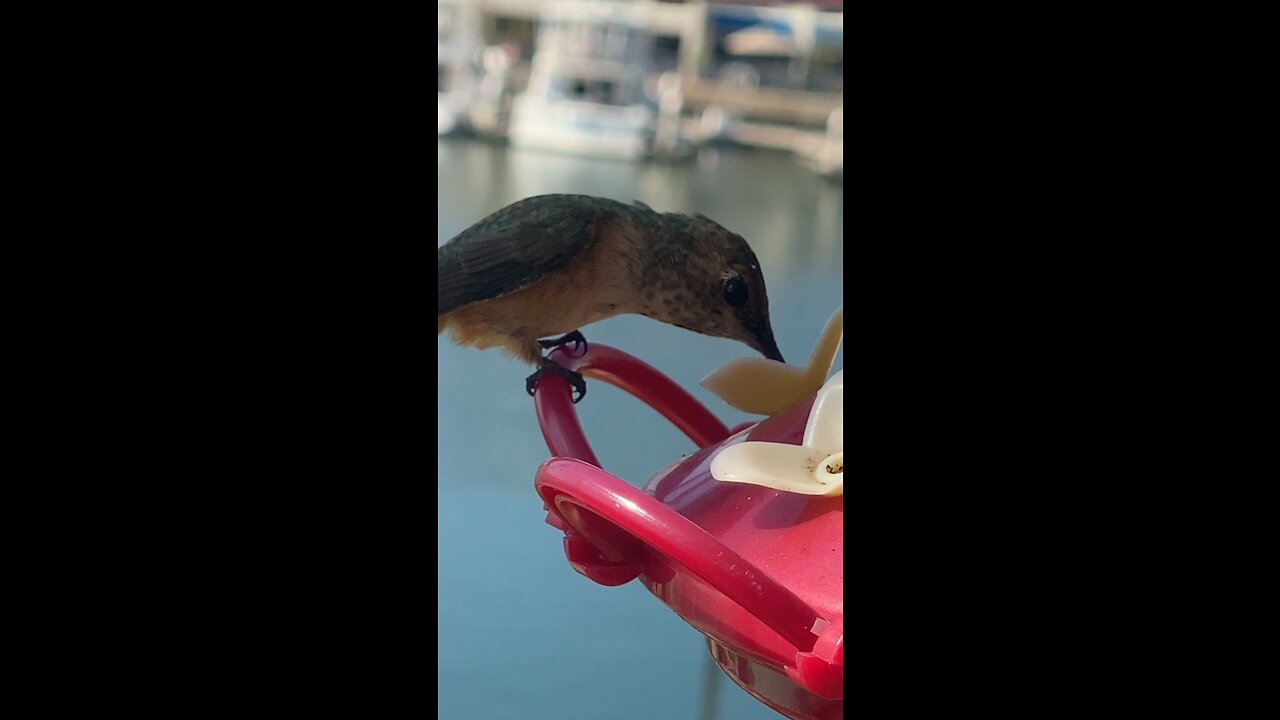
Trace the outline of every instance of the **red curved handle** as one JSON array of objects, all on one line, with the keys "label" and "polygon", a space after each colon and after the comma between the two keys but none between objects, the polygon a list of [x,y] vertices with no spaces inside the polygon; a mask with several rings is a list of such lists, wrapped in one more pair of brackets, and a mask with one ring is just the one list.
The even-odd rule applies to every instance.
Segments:
[{"label": "red curved handle", "polygon": [[[541,378],[535,390],[535,410],[545,440],[553,457],[538,468],[534,486],[544,501],[549,523],[565,532],[565,555],[574,569],[601,584],[612,586],[627,583],[639,575],[643,565],[642,543],[688,569],[778,633],[797,650],[795,667],[786,667],[791,678],[826,698],[843,698],[843,623],[831,624],[803,600],[692,521],[640,490],[603,470],[591,448],[572,403],[569,383],[563,376],[548,373]],[[719,443],[731,435],[730,430],[695,398],[655,368],[615,348],[596,344],[580,356],[561,346],[549,357],[564,367],[617,386],[657,410],[702,449]]]},{"label": "red curved handle", "polygon": [[[642,491],[599,468],[576,459],[557,457],[544,462],[536,472],[535,487],[551,511],[568,522],[573,511],[565,503],[581,506],[688,569],[754,615],[803,653],[812,651],[818,638],[814,628],[827,624],[807,603],[693,522]],[[611,560],[622,563],[639,559],[616,556]]]},{"label": "red curved handle", "polygon": [[[631,394],[659,412],[701,448],[721,442],[730,435],[729,429],[700,402],[669,378],[653,367],[626,353],[606,345],[591,344],[585,354],[575,355],[563,345],[550,354],[549,358],[565,368],[611,384]],[[535,392],[534,401],[538,422],[552,456],[576,458],[601,467],[586,438],[571,399],[569,382],[559,374],[547,373],[539,379]]]}]

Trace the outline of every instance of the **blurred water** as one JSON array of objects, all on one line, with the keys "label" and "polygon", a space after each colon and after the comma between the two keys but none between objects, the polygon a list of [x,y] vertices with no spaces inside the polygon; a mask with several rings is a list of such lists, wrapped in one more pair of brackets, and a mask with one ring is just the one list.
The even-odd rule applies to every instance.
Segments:
[{"label": "blurred water", "polygon": [[[602,719],[743,720],[779,717],[718,672],[707,674],[709,658],[703,638],[636,583],[606,589],[575,573],[564,559],[560,533],[544,523],[545,512],[532,486],[534,471],[549,456],[523,383],[531,369],[495,350],[462,349],[442,337],[438,342],[438,488],[439,714],[450,720],[598,720]],[[713,150],[683,165],[637,164],[537,153],[463,139],[438,142],[438,245],[501,206],[531,195],[566,192],[642,201],[659,211],[700,212],[748,239],[765,273],[776,339],[789,363],[803,364],[827,318],[843,302],[843,189],[810,173],[786,155],[739,149]],[[589,381],[589,395],[577,410],[604,468],[639,487],[663,466],[695,449],[685,437],[640,402],[602,382]],[[711,338],[636,316],[622,316],[584,328],[587,340],[612,345],[642,358],[690,391],[730,425],[760,418],[735,411],[696,384],[703,376],[731,359],[759,355],[734,341]]]}]

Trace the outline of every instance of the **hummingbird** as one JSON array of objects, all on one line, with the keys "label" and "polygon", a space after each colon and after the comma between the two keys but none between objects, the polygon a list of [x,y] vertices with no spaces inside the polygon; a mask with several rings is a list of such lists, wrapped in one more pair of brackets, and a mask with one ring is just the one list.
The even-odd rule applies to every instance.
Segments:
[{"label": "hummingbird", "polygon": [[574,194],[547,194],[519,200],[483,218],[438,248],[438,335],[447,330],[455,343],[480,349],[498,347],[538,368],[526,380],[526,390],[532,395],[538,379],[547,371],[563,375],[578,393],[574,404],[586,396],[582,375],[568,370],[541,354],[543,350],[571,342],[587,349],[581,327],[619,314],[638,314],[698,333],[738,340],[772,360],[784,362],[772,332],[764,277],[755,254],[744,238],[699,214],[659,213],[639,201],[629,204],[606,198]]}]

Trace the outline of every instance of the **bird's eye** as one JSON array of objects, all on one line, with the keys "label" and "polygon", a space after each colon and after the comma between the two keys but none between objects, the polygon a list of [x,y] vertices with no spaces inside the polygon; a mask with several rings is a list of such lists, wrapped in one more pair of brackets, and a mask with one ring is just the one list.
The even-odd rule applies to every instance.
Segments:
[{"label": "bird's eye", "polygon": [[733,277],[728,279],[724,282],[722,290],[725,301],[730,305],[734,307],[743,307],[747,303],[748,297],[748,289],[745,283],[739,277]]}]

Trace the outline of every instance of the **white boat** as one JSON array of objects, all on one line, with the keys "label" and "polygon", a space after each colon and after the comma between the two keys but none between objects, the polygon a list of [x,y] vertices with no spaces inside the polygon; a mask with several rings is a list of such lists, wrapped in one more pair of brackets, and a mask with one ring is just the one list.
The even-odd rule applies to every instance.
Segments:
[{"label": "white boat", "polygon": [[831,177],[843,178],[843,107],[833,112],[828,121],[824,142],[816,158],[816,169],[820,174]]},{"label": "white boat", "polygon": [[627,3],[562,0],[547,3],[542,10],[528,88],[513,100],[508,136],[514,146],[635,160],[651,150],[657,112],[653,102],[645,97],[644,84],[651,64],[652,46],[646,6]]},{"label": "white boat", "polygon": [[477,15],[473,4],[464,0],[442,0],[438,6],[438,135],[444,135],[467,125],[468,111],[477,89],[477,83],[473,66],[473,58],[480,43]]}]

